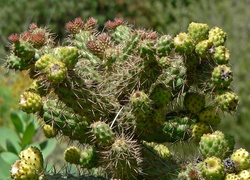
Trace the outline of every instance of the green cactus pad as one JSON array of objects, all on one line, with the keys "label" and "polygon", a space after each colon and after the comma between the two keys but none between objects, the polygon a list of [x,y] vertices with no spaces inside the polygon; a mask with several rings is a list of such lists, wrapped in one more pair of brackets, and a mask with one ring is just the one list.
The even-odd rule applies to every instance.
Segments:
[{"label": "green cactus pad", "polygon": [[17,56],[12,54],[13,55],[8,56],[6,62],[7,67],[11,69],[18,70],[26,70],[30,68],[31,66],[29,61],[26,61]]},{"label": "green cactus pad", "polygon": [[170,87],[166,87],[164,84],[160,83],[156,83],[152,85],[151,88],[150,92],[149,97],[153,102],[153,105],[157,108],[163,107],[167,105],[172,99],[173,97],[172,93],[172,89]]},{"label": "green cactus pad", "polygon": [[90,146],[86,147],[82,152],[81,150],[80,161],[80,165],[84,168],[90,169],[97,166],[98,164],[98,157],[96,149],[94,146]]},{"label": "green cactus pad", "polygon": [[35,54],[35,50],[31,44],[25,41],[21,40],[19,42],[14,44],[14,51],[15,55],[24,60],[27,61],[31,60],[34,56]]},{"label": "green cactus pad", "polygon": [[188,117],[174,117],[176,118],[167,117],[167,122],[164,123],[163,129],[164,135],[168,142],[170,142],[183,141],[188,139],[191,138],[192,134],[191,132],[192,132],[193,125],[194,125],[196,121],[195,119],[191,119]]},{"label": "green cactus pad", "polygon": [[173,48],[174,47],[173,40],[172,36],[168,35],[164,35],[162,36],[157,40],[156,47],[157,55],[159,55],[161,57],[168,55]]}]

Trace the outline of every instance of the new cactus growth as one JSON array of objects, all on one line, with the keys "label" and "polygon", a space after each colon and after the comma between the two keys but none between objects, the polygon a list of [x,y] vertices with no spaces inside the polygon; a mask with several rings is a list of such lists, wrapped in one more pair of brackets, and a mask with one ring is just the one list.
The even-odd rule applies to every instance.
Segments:
[{"label": "new cactus growth", "polygon": [[[52,34],[45,28],[41,28],[31,23],[29,30],[19,35],[14,34],[9,37],[11,44],[10,53],[6,59],[6,66],[17,71],[28,70],[30,77],[34,81],[30,88],[20,97],[20,106],[24,111],[35,114],[41,119],[44,133],[47,138],[60,137],[67,137],[75,146],[71,146],[66,149],[64,155],[66,162],[76,165],[78,168],[93,173],[83,177],[98,179],[191,179],[231,179],[235,176],[244,177],[250,176],[245,172],[237,173],[250,167],[248,153],[241,149],[231,154],[234,149],[234,138],[214,129],[222,121],[221,112],[236,112],[238,104],[238,97],[230,87],[233,77],[233,70],[229,63],[229,50],[225,47],[226,33],[218,27],[210,28],[207,24],[197,23],[190,23],[187,32],[182,32],[174,36],[161,34],[151,30],[137,29],[126,23],[123,19],[119,18],[106,22],[103,31],[98,30],[98,21],[92,17],[85,21],[79,18],[66,23],[66,29],[69,35],[65,43],[57,45],[53,41]],[[11,172],[13,179],[52,179],[57,177],[43,170],[43,163],[41,155],[38,150],[33,147],[27,151],[22,152],[19,160],[13,165]],[[185,164],[178,156],[178,152],[172,153],[169,146],[176,143],[181,144],[194,143],[199,151],[199,162],[193,160]],[[71,176],[75,179],[82,179],[83,175]],[[96,175],[94,169],[102,172]],[[58,178],[65,178],[63,174]]]}]

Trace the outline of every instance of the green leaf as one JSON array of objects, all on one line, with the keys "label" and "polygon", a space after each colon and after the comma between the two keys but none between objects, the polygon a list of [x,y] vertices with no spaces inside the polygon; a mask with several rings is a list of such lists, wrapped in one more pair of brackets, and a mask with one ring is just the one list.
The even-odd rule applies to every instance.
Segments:
[{"label": "green leaf", "polygon": [[15,161],[19,159],[19,156],[11,152],[3,152],[0,154],[0,158],[1,158],[10,165],[13,165],[11,164],[15,163]]},{"label": "green leaf", "polygon": [[18,133],[23,133],[24,129],[22,120],[18,113],[14,112],[11,112],[10,115],[12,122],[15,128]]},{"label": "green leaf", "polygon": [[52,153],[55,148],[57,143],[55,139],[50,139],[43,141],[41,144],[40,142],[40,146],[44,159],[45,159]]},{"label": "green leaf", "polygon": [[13,147],[15,147],[15,148],[18,153],[21,149],[20,142],[20,140],[16,133],[12,130],[4,127],[0,127],[0,144],[1,148],[2,148],[6,151],[8,151],[8,147],[7,146],[9,145],[5,142],[10,141]]},{"label": "green leaf", "polygon": [[34,136],[36,132],[36,130],[34,126],[33,122],[30,122],[28,126],[26,128],[23,134],[22,141],[21,139],[22,148],[23,148],[27,145],[31,143]]},{"label": "green leaf", "polygon": [[14,145],[13,142],[8,139],[7,138],[6,143],[7,151],[10,152],[11,152],[18,155],[19,153],[19,152]]},{"label": "green leaf", "polygon": [[8,179],[9,179],[10,175],[10,172],[9,171],[11,167],[11,165],[7,162],[0,156],[0,165],[1,163],[0,178],[1,180]]}]

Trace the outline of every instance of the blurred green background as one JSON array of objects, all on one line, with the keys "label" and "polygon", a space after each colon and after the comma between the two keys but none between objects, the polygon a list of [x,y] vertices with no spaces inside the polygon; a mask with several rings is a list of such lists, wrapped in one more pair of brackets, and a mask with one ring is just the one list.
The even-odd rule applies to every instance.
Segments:
[{"label": "blurred green background", "polygon": [[[249,70],[250,62],[250,0],[147,0],[143,1],[139,0],[90,0],[38,0],[34,1],[28,0],[0,0],[0,64],[4,64],[4,60],[8,51],[8,36],[12,33],[20,33],[28,28],[29,24],[34,22],[41,26],[46,26],[55,34],[59,44],[66,36],[65,29],[65,23],[72,20],[77,17],[85,19],[92,17],[98,19],[100,25],[99,28],[102,29],[104,23],[108,20],[112,20],[116,17],[122,17],[131,24],[138,28],[148,28],[166,34],[174,35],[187,29],[189,23],[193,21],[196,22],[207,23],[210,27],[217,26],[223,29],[228,34],[227,46],[230,51],[231,57],[231,61],[234,73],[233,89],[240,96],[240,103],[237,114],[230,115],[226,114],[219,128],[220,129],[235,136],[236,142],[236,147],[242,147],[250,150],[250,92]],[[0,71],[0,124],[11,128],[9,116],[11,110],[17,111],[19,95],[29,86],[30,82],[22,73],[14,72],[1,68]]]}]

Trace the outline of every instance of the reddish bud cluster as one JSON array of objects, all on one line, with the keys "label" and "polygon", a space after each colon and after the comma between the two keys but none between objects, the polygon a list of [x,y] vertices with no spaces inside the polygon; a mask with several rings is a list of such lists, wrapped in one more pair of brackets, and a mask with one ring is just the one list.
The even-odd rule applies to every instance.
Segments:
[{"label": "reddish bud cluster", "polygon": [[11,34],[8,38],[10,42],[14,43],[18,43],[20,39],[19,35],[17,34]]},{"label": "reddish bud cluster", "polygon": [[33,23],[32,22],[29,26],[29,29],[32,31],[38,28],[37,24]]},{"label": "reddish bud cluster", "polygon": [[95,19],[91,17],[86,21],[84,28],[86,31],[91,31],[97,28],[97,23],[99,22]]},{"label": "reddish bud cluster", "polygon": [[32,44],[36,47],[40,47],[43,46],[46,40],[45,32],[41,31],[39,32],[35,33],[37,34],[32,34],[32,36],[31,40]]},{"label": "reddish bud cluster", "polygon": [[124,20],[121,18],[115,18],[114,21],[108,21],[105,23],[105,27],[108,29],[114,29],[118,26],[124,24]]},{"label": "reddish bud cluster", "polygon": [[112,42],[110,36],[109,38],[108,34],[104,33],[102,33],[97,37],[98,43],[99,44],[101,44],[99,45],[104,47],[102,48],[106,48],[110,47]]},{"label": "reddish bud cluster", "polygon": [[134,33],[140,35],[141,37],[141,39],[151,39],[152,40],[157,39],[157,33],[151,30],[150,31],[140,30],[135,30]]},{"label": "reddish bud cluster", "polygon": [[66,28],[69,33],[73,34],[77,34],[84,26],[84,22],[79,16],[77,19],[76,17],[74,21],[69,21],[71,22],[66,23]]}]

